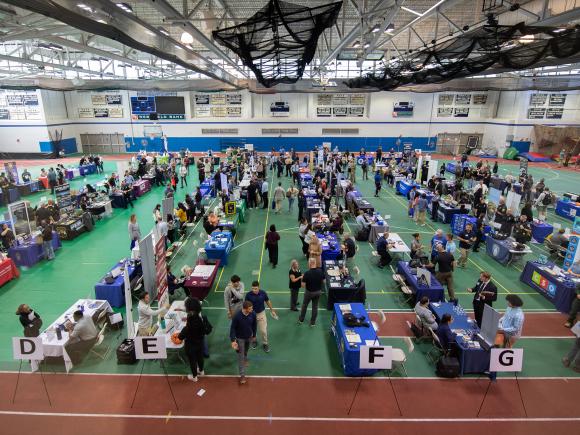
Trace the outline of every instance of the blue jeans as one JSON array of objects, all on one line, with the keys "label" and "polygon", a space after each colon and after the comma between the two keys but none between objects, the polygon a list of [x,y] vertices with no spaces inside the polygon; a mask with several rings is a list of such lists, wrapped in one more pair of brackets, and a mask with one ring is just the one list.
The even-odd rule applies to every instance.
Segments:
[{"label": "blue jeans", "polygon": [[288,198],[289,206],[289,212],[291,212],[293,208],[293,203],[294,205],[295,198]]},{"label": "blue jeans", "polygon": [[52,241],[43,241],[43,248],[45,259],[50,260],[54,259],[55,257],[53,248],[52,243]]},{"label": "blue jeans", "polygon": [[245,371],[246,367],[245,365],[247,361],[247,356],[250,345],[250,339],[236,339],[238,346],[238,360],[239,376],[245,376]]}]

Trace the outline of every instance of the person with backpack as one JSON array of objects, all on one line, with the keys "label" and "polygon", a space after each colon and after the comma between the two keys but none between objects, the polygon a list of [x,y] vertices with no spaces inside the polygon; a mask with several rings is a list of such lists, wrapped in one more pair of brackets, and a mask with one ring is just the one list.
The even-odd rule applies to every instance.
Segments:
[{"label": "person with backpack", "polygon": [[545,221],[547,216],[547,209],[548,205],[552,204],[553,199],[551,194],[549,188],[545,187],[536,200],[535,205],[537,209],[538,213],[538,217],[540,221]]},{"label": "person with backpack", "polygon": [[362,179],[364,180],[368,180],[368,162],[365,156],[364,158],[363,156],[362,161],[361,167],[362,171]]},{"label": "person with backpack", "polygon": [[205,375],[204,368],[204,336],[211,333],[212,327],[206,317],[201,314],[202,309],[200,301],[197,298],[189,297],[185,301],[185,309],[187,313],[187,318],[186,325],[179,333],[178,338],[185,341],[184,346],[185,352],[188,358],[192,374],[187,376],[190,381],[197,382],[199,376]]}]

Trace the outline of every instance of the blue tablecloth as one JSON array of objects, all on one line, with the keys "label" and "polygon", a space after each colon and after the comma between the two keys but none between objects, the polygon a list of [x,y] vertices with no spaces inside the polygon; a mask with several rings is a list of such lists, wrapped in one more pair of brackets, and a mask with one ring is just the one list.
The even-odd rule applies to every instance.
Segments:
[{"label": "blue tablecloth", "polygon": [[317,194],[315,190],[314,189],[310,189],[304,188],[303,191],[305,198],[316,198],[317,196]]},{"label": "blue tablecloth", "polygon": [[458,163],[448,162],[445,166],[446,171],[453,174],[454,175],[456,174],[456,170],[457,164]]},{"label": "blue tablecloth", "polygon": [[451,223],[453,215],[460,213],[460,209],[447,204],[440,201],[437,212],[437,216],[439,221],[447,224]]},{"label": "blue tablecloth", "polygon": [[[463,232],[467,223],[471,223],[475,231],[476,228],[477,218],[473,216],[464,214],[452,214],[451,225],[452,233],[457,236],[462,232]],[[486,239],[491,230],[491,227],[487,225],[484,225],[484,233],[482,239],[484,242]]]},{"label": "blue tablecloth", "polygon": [[85,176],[87,175],[96,173],[96,166],[93,162],[93,164],[91,164],[79,166],[79,171],[81,176]]},{"label": "blue tablecloth", "polygon": [[14,187],[9,189],[9,203],[11,203],[19,201],[21,197],[19,189],[16,187]]},{"label": "blue tablecloth", "polygon": [[26,196],[38,191],[40,189],[39,185],[41,185],[38,180],[33,180],[35,181],[30,181],[26,183],[21,183],[16,185],[16,187],[19,191],[20,196]]},{"label": "blue tablecloth", "polygon": [[[336,260],[341,252],[340,243],[336,235],[336,234],[328,232],[323,234],[321,233],[316,233],[316,234],[322,245],[322,253],[321,257],[322,261],[329,260]],[[328,242],[326,244],[322,242]]]},{"label": "blue tablecloth", "polygon": [[[41,244],[36,244],[34,240],[29,243],[9,248],[8,255],[18,267],[31,267],[44,258],[44,252]],[[53,249],[56,250],[61,247],[61,242],[57,232],[53,230],[53,237],[52,241]]]},{"label": "blue tablecloth", "polygon": [[555,211],[558,215],[571,220],[574,220],[575,216],[580,216],[580,206],[578,206],[573,202],[558,200]]},{"label": "blue tablecloth", "polygon": [[511,255],[510,250],[512,247],[513,240],[508,239],[502,240],[497,240],[492,237],[488,237],[486,241],[486,250],[487,254],[500,263],[506,265],[511,259]]},{"label": "blue tablecloth", "polygon": [[536,262],[528,261],[520,276],[520,281],[528,285],[550,300],[559,311],[563,313],[569,313],[573,301],[576,295],[575,286],[577,285],[572,281],[559,276],[555,276],[542,269],[542,267],[551,268],[555,265],[553,263],[549,263],[542,265]]},{"label": "blue tablecloth", "polygon": [[413,181],[401,180],[397,185],[397,193],[405,197],[407,197],[408,192],[412,189],[413,186],[419,187],[421,186]]},{"label": "blue tablecloth", "polygon": [[320,200],[313,198],[306,198],[306,215],[308,220],[310,220],[312,215],[318,213],[320,209],[320,208],[324,208]]},{"label": "blue tablecloth", "polygon": [[504,178],[497,176],[492,176],[490,180],[490,186],[503,192],[505,188],[506,188],[508,184],[506,180]]},{"label": "blue tablecloth", "polygon": [[[335,338],[336,343],[345,376],[371,376],[379,370],[373,369],[360,369],[360,345],[366,345],[366,340],[378,341],[377,335],[371,324],[369,327],[349,327],[344,324],[342,313],[339,307],[341,304],[336,303],[334,307],[331,324],[331,333]],[[370,323],[370,319],[362,303],[350,303],[351,311],[355,316],[360,317],[364,316]],[[344,330],[354,331],[361,339],[361,343],[349,343]]]},{"label": "blue tablecloth", "polygon": [[374,157],[372,156],[359,156],[361,155],[357,156],[357,164],[361,166],[365,159],[366,159],[368,165],[373,165],[374,159]]},{"label": "blue tablecloth", "polygon": [[419,286],[417,282],[417,275],[412,274],[407,262],[403,261],[399,261],[397,264],[397,271],[404,279],[412,290],[415,296],[415,298],[418,302],[424,295],[428,297],[431,302],[445,302],[444,288],[435,278],[433,273],[431,277],[431,284],[429,287]]},{"label": "blue tablecloth", "polygon": [[[107,284],[104,276],[95,286],[95,297],[99,300],[107,300],[112,307],[121,307],[125,305],[124,282],[124,273],[116,277],[113,283]],[[130,281],[142,273],[141,265],[140,264],[136,266],[128,265],[129,277]],[[122,267],[123,263],[119,262],[111,270],[111,271],[118,267]]]},{"label": "blue tablecloth", "polygon": [[300,187],[304,187],[312,183],[313,178],[311,174],[307,173],[300,173],[299,176]]},{"label": "blue tablecloth", "polygon": [[[490,362],[490,353],[482,348],[469,347],[468,343],[464,338],[457,336],[455,342],[460,364],[460,372],[462,375],[470,373],[482,373],[489,370]],[[475,321],[471,321],[466,314],[462,312],[461,307],[457,307],[450,303],[436,303],[428,306],[434,314],[438,323],[443,315],[447,313],[452,315],[453,321],[450,326],[452,330],[456,333],[461,330],[466,331],[472,338],[479,330]]]},{"label": "blue tablecloth", "polygon": [[233,236],[231,232],[216,232],[218,231],[212,233],[209,240],[205,244],[205,250],[208,259],[220,259],[220,267],[226,266],[229,254],[232,249],[234,244],[233,240]]},{"label": "blue tablecloth", "polygon": [[532,230],[532,235],[533,239],[540,243],[543,243],[546,237],[553,233],[553,226],[547,223],[541,222],[532,222],[531,226]]},{"label": "blue tablecloth", "polygon": [[424,195],[423,194],[426,196],[427,204],[430,205],[435,194],[427,189],[423,189],[423,188],[421,189],[417,189],[417,193],[420,195]]}]

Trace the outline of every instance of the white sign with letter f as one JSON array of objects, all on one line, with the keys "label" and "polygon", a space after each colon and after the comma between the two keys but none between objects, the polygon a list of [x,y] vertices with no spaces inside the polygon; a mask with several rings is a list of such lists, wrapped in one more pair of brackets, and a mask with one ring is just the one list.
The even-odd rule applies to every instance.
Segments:
[{"label": "white sign with letter f", "polygon": [[360,352],[359,363],[360,369],[392,369],[392,346],[382,346],[378,345],[376,346],[360,346]]}]

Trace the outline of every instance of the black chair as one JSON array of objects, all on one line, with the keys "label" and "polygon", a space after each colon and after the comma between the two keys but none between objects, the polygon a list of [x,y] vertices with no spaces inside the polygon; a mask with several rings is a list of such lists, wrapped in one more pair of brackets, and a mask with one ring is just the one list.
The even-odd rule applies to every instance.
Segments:
[{"label": "black chair", "polygon": [[351,299],[357,301],[357,300],[363,303],[366,301],[366,287],[365,280],[361,279],[357,284],[355,292],[353,294]]}]

